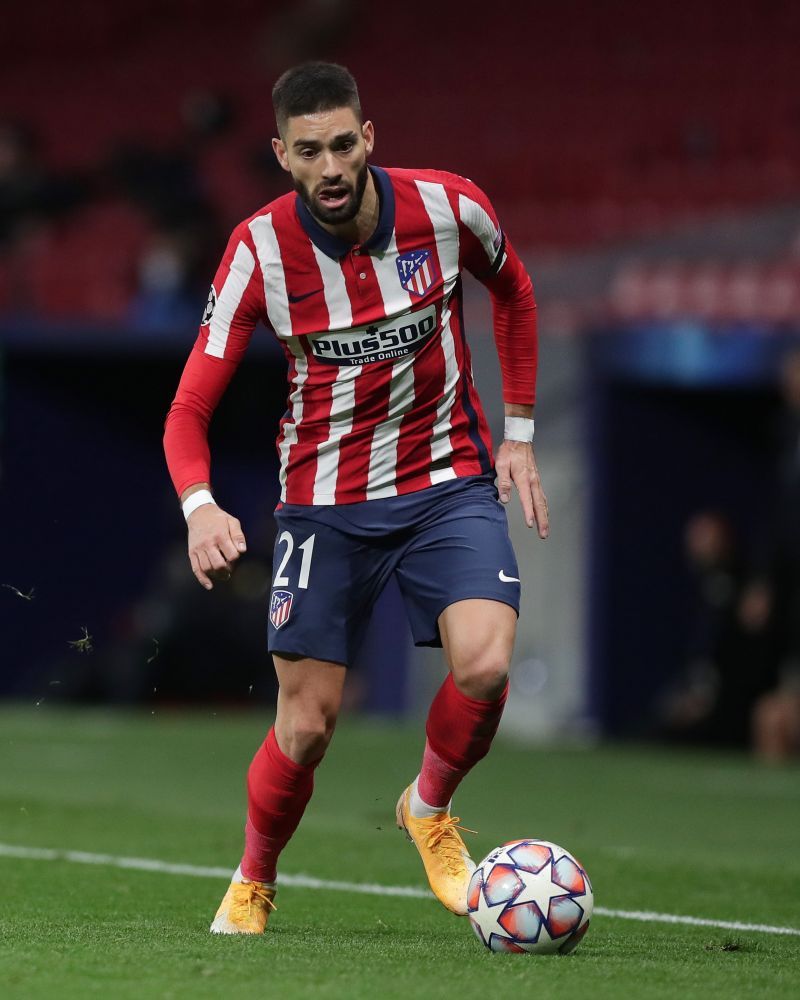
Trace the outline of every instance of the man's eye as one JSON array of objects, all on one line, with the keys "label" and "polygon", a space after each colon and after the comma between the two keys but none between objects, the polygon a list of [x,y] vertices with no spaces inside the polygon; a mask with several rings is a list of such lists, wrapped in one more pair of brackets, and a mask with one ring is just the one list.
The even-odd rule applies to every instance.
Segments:
[{"label": "man's eye", "polygon": [[306,148],[301,150],[301,154],[300,155],[304,158],[309,159],[315,156],[316,151],[310,148]]},{"label": "man's eye", "polygon": [[354,147],[354,142],[347,142],[342,144],[339,148],[339,152],[347,153],[351,151]]}]

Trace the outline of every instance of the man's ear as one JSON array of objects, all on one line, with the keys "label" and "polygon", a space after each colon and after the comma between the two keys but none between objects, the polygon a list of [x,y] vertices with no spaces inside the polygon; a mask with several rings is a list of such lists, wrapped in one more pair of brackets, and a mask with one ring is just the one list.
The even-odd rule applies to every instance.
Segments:
[{"label": "man's ear", "polygon": [[374,126],[372,122],[368,120],[363,123],[361,127],[362,134],[365,144],[366,153],[368,157],[372,153],[374,146]]},{"label": "man's ear", "polygon": [[286,148],[284,142],[279,138],[274,138],[271,140],[273,150],[280,165],[285,171],[289,172],[290,168]]}]

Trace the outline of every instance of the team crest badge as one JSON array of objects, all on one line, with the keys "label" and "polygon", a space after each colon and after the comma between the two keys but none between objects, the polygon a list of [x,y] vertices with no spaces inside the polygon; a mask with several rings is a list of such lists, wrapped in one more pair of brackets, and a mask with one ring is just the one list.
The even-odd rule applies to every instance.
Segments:
[{"label": "team crest badge", "polygon": [[290,591],[277,590],[272,593],[270,608],[270,620],[275,629],[279,629],[289,619],[293,601],[293,595]]},{"label": "team crest badge", "polygon": [[410,252],[398,255],[396,262],[400,282],[403,288],[412,295],[421,297],[432,287],[438,276],[432,254],[430,250],[415,250]]}]

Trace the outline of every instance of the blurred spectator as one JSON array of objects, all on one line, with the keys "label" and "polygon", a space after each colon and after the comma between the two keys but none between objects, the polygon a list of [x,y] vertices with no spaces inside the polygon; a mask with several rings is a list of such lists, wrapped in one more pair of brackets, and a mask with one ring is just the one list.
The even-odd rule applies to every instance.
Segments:
[{"label": "blurred spectator", "polygon": [[209,273],[213,273],[220,244],[220,236],[216,210],[206,192],[201,179],[198,159],[206,145],[225,135],[234,122],[233,106],[225,96],[211,92],[190,92],[184,99],[181,108],[184,130],[175,145],[163,150],[130,140],[117,147],[109,162],[109,174],[113,187],[148,216],[156,231],[137,263],[137,289],[128,311],[128,320],[139,329],[159,332],[196,325],[207,291]]},{"label": "blurred spectator", "polygon": [[780,379],[783,407],[779,425],[778,496],[774,515],[770,521],[769,567],[763,584],[772,605],[778,649],[779,671],[777,686],[758,702],[753,717],[753,739],[756,752],[767,759],[778,760],[800,753],[800,349],[793,349],[783,360]]},{"label": "blurred spectator", "polygon": [[199,219],[213,219],[215,212],[203,188],[198,169],[198,157],[206,145],[225,136],[235,120],[232,102],[223,95],[204,91],[193,91],[184,96],[181,106],[182,131],[174,144],[166,148],[155,148],[132,137],[118,144],[107,163],[107,173],[115,189],[146,212],[155,225],[165,229],[198,224]]},{"label": "blurred spectator", "polygon": [[37,136],[31,128],[21,122],[5,121],[0,123],[0,248],[11,243],[24,234],[31,224],[61,217],[84,201],[88,193],[88,184],[77,177],[53,172],[46,168],[41,158],[41,147]]},{"label": "blurred spectator", "polygon": [[138,261],[137,290],[128,310],[127,319],[134,327],[144,332],[159,332],[190,327],[199,324],[201,295],[193,274],[192,248],[182,234],[165,232],[155,235]]},{"label": "blurred spectator", "polygon": [[670,740],[728,745],[746,745],[753,703],[771,684],[771,611],[768,591],[745,586],[742,563],[731,525],[723,514],[711,510],[693,515],[687,523],[684,539],[685,552],[692,579],[692,607],[684,670],[676,685],[663,699],[660,715],[663,735]]},{"label": "blurred spectator", "polygon": [[210,140],[226,135],[235,123],[236,117],[232,100],[226,95],[212,91],[199,90],[190,92],[184,96],[181,107],[181,113],[186,129],[187,142],[193,142],[198,146]]},{"label": "blurred spectator", "polygon": [[780,763],[800,754],[800,675],[796,670],[783,675],[778,686],[760,698],[755,706],[753,714],[753,746],[756,753],[762,760],[773,763]]}]

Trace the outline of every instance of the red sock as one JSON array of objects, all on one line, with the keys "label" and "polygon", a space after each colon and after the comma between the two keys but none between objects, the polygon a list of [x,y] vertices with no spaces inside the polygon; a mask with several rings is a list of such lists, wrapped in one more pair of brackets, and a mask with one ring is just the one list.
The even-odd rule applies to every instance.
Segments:
[{"label": "red sock", "polygon": [[498,699],[487,701],[470,698],[460,692],[453,681],[452,675],[448,674],[447,678],[435,696],[428,715],[426,730],[427,740],[417,787],[420,798],[430,806],[447,806],[463,777],[487,754],[498,727],[508,693],[508,683]]},{"label": "red sock", "polygon": [[249,768],[247,781],[248,799],[248,818],[245,830],[245,849],[241,867],[243,877],[256,881],[275,882],[278,857],[298,826],[313,791],[314,771],[320,760],[308,765],[297,764],[282,752],[275,737],[274,728],[270,730],[264,743],[257,751]]}]

